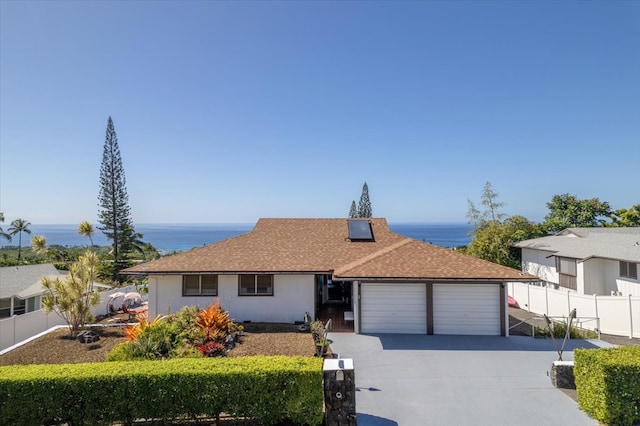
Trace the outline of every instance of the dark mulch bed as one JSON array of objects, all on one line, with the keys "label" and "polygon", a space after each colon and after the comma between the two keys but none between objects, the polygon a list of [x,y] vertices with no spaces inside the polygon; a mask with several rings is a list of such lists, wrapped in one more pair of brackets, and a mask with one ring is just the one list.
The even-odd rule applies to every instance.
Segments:
[{"label": "dark mulch bed", "polygon": [[[119,343],[124,341],[123,327],[91,327],[90,329],[100,335],[100,340],[94,343],[84,344],[79,342],[70,336],[68,329],[62,329],[56,330],[0,356],[0,365],[49,364],[57,364],[95,362],[101,362],[105,361],[107,354]],[[315,348],[311,334],[298,332],[296,326],[292,324],[246,323],[244,336],[239,344],[229,352],[227,356],[272,355],[301,356],[314,356]]]}]

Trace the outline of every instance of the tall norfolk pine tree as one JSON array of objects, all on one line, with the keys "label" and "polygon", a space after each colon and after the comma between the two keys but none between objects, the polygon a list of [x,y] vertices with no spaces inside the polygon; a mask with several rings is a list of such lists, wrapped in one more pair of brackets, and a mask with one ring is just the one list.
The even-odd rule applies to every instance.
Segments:
[{"label": "tall norfolk pine tree", "polygon": [[128,265],[123,256],[127,254],[128,236],[133,230],[133,226],[128,203],[128,196],[126,188],[126,181],[116,134],[112,119],[109,115],[100,174],[100,183],[98,221],[102,225],[98,227],[112,243],[112,252],[114,260],[114,267],[112,278],[116,278],[119,271]]},{"label": "tall norfolk pine tree", "polygon": [[350,209],[348,218],[357,218],[358,216],[355,200],[353,200]]},{"label": "tall norfolk pine tree", "polygon": [[372,218],[372,207],[371,202],[369,197],[368,186],[366,181],[363,186],[361,196],[358,205],[358,217],[363,218]]},{"label": "tall norfolk pine tree", "polygon": [[349,213],[349,218],[372,218],[372,207],[371,202],[369,197],[368,186],[366,181],[363,186],[361,196],[358,203],[357,207],[354,199],[352,202]]}]

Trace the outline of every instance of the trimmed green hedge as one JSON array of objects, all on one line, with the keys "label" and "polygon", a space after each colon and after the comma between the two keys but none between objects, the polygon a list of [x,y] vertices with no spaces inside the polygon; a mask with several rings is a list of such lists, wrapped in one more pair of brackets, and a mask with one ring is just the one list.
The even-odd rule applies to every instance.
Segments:
[{"label": "trimmed green hedge", "polygon": [[273,424],[286,420],[299,424],[320,425],[323,417],[322,360],[317,358],[289,357],[268,357],[213,358],[123,362],[16,366],[0,367],[0,419],[11,424],[52,424],[69,422],[75,425],[87,424],[96,425],[117,422],[127,423],[139,419],[156,419],[168,422],[181,418],[205,415],[216,418],[220,413],[256,419],[262,424]]},{"label": "trimmed green hedge", "polygon": [[574,354],[574,373],[579,405],[588,415],[603,423],[610,425],[632,425],[640,420],[640,347],[619,347],[604,349],[575,349]]}]

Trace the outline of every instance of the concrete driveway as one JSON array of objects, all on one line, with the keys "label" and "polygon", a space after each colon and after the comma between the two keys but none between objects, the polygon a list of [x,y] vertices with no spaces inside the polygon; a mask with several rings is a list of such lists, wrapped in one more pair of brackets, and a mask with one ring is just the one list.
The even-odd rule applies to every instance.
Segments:
[{"label": "concrete driveway", "polygon": [[[559,359],[551,340],[525,337],[393,335],[361,335],[350,333],[330,333],[332,351],[342,358],[353,358],[357,390],[356,397],[358,424],[363,426],[422,425],[462,426],[466,425],[563,426],[582,426],[599,424],[579,409],[576,402],[560,390],[553,387],[547,374],[553,361]],[[572,349],[577,347],[596,348],[596,343],[582,340],[568,341],[563,360],[573,360]],[[597,342],[601,347],[609,344]]]}]

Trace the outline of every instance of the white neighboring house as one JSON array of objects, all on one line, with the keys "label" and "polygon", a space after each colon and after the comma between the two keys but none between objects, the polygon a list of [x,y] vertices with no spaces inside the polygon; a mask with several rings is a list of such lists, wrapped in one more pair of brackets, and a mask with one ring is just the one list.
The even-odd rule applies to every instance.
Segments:
[{"label": "white neighboring house", "polygon": [[522,249],[522,271],[539,277],[546,285],[556,288],[564,288],[579,294],[608,296],[623,295],[640,296],[640,282],[638,272],[640,261],[640,227],[626,228],[568,228],[554,235],[518,242],[514,246]]},{"label": "white neighboring house", "polygon": [[51,264],[38,264],[36,265],[27,265],[3,267],[0,268],[0,319],[31,312],[41,309],[42,296],[44,292],[41,282],[41,278],[48,277],[54,278],[66,275],[59,271]]}]

